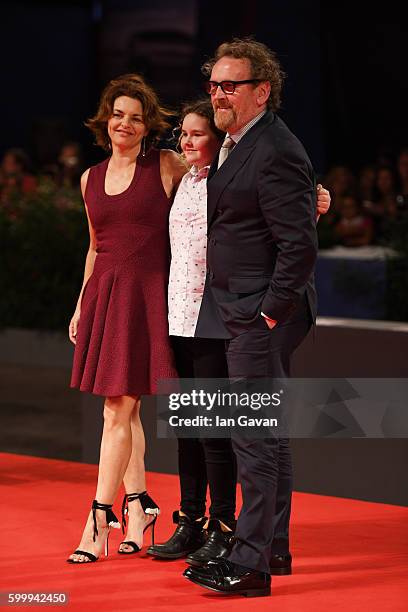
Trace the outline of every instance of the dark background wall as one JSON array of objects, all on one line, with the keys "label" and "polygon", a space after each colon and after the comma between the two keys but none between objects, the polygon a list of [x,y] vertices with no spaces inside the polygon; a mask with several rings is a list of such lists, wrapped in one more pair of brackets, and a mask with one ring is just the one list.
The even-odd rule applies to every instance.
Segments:
[{"label": "dark background wall", "polygon": [[65,2],[3,2],[0,9],[0,36],[1,82],[0,113],[3,118],[0,141],[1,151],[14,146],[26,148],[38,163],[53,160],[58,150],[58,145],[67,139],[76,139],[85,142],[88,136],[81,123],[93,107],[96,87],[94,76],[94,23],[89,3]]},{"label": "dark background wall", "polygon": [[200,65],[205,57],[211,54],[218,43],[235,35],[253,35],[277,51],[287,75],[282,115],[304,143],[318,172],[324,172],[332,162],[349,162],[356,167],[374,158],[380,148],[394,148],[407,143],[405,45],[403,7],[396,2],[360,4],[346,0],[341,3],[295,0],[222,3],[216,0],[153,0],[47,1],[27,2],[18,1],[1,3],[0,50],[2,64],[0,109],[3,121],[0,143],[0,153],[10,146],[25,146],[39,163],[51,155],[65,139],[78,139],[85,146],[88,164],[100,159],[82,123],[93,112],[102,86],[110,78],[122,72],[137,70],[143,71],[168,104],[176,105],[180,100],[194,96],[201,91]]},{"label": "dark background wall", "polygon": [[361,3],[347,0],[340,2],[321,2],[321,69],[324,131],[326,135],[328,163],[348,162],[358,168],[362,160],[375,161],[378,153],[395,150],[397,146],[406,145],[408,141],[407,100],[408,85],[405,65],[407,54],[407,31],[404,3],[382,2]]}]

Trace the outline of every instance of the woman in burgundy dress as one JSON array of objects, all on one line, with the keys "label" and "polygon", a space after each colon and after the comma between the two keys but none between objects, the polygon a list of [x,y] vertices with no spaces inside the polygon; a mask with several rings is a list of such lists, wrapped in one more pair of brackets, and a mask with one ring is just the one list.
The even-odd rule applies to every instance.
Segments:
[{"label": "woman in burgundy dress", "polygon": [[111,508],[123,479],[126,491],[123,507],[126,513],[129,501],[127,543],[122,543],[119,552],[128,554],[140,550],[143,542],[143,532],[150,525],[154,526],[159,509],[146,492],[144,464],[145,440],[139,415],[141,394],[155,393],[157,380],[176,376],[168,336],[166,295],[169,259],[168,238],[168,218],[172,193],[186,169],[175,152],[168,150],[158,151],[151,146],[168,126],[166,119],[169,113],[160,107],[155,92],[137,75],[125,75],[110,82],[103,92],[97,113],[87,124],[94,133],[98,144],[111,153],[110,158],[86,171],[80,180],[89,225],[90,243],[85,265],[84,278],[76,309],[69,326],[69,337],[75,345],[75,351],[71,386],[90,393],[105,396],[104,421],[96,495],[78,548],[67,560],[72,563],[84,563],[96,561],[104,545],[106,553],[109,528],[120,526]]}]

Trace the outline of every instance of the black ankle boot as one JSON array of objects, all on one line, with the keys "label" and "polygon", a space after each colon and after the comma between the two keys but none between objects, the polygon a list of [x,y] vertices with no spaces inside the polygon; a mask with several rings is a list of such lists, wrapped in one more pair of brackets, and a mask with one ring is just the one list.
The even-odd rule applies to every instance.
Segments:
[{"label": "black ankle boot", "polygon": [[191,520],[188,516],[181,516],[176,510],[173,514],[173,523],[177,524],[177,528],[169,540],[162,544],[151,545],[147,550],[147,553],[157,558],[168,559],[176,559],[181,558],[198,549],[205,543],[205,534],[203,527],[207,519],[204,517],[196,521]]},{"label": "black ankle boot", "polygon": [[219,558],[226,557],[230,552],[232,548],[234,540],[234,531],[223,531],[219,520],[215,519],[210,519],[207,529],[208,536],[204,545],[200,548],[187,556],[186,562],[193,566],[200,566],[204,565],[210,561]]}]

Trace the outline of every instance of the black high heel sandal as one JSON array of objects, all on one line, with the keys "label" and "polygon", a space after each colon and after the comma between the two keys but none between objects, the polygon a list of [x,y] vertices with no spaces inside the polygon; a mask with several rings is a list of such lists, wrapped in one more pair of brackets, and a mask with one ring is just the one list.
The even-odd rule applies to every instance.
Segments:
[{"label": "black high heel sandal", "polygon": [[[104,510],[106,515],[106,523],[108,527],[108,531],[105,543],[105,556],[108,556],[108,544],[110,528],[115,528],[120,529],[120,524],[112,509],[112,504],[100,504],[97,500],[93,500],[92,506],[93,522],[94,526],[93,533],[93,542],[97,541],[95,537],[99,535],[96,518],[96,510]],[[78,549],[71,554],[77,554],[82,555],[89,559],[89,562],[96,562],[100,558],[89,552]],[[71,559],[67,559],[67,562],[73,564],[84,564],[89,563],[86,561],[82,561]]]},{"label": "black high heel sandal", "polygon": [[[154,534],[155,526],[160,510],[157,505],[148,494],[146,491],[139,493],[125,494],[122,505],[122,532],[125,533],[126,521],[126,516],[128,513],[128,504],[133,501],[139,499],[140,503],[145,514],[154,515],[154,519],[143,528],[143,535],[148,528],[152,527],[152,546],[154,543]],[[133,554],[138,552],[142,549],[133,541],[122,541],[120,545],[124,544],[131,547],[134,550],[128,551],[118,549],[118,554]]]}]

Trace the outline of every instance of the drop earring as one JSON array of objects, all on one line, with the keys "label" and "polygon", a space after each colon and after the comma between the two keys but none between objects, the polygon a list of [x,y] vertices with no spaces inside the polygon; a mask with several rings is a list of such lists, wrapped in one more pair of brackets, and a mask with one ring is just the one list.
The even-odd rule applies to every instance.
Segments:
[{"label": "drop earring", "polygon": [[146,139],[147,138],[143,137],[141,147],[141,151],[142,157],[145,157],[146,155]]}]

